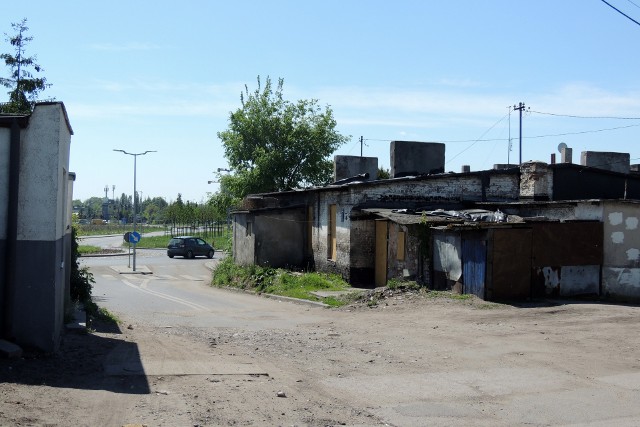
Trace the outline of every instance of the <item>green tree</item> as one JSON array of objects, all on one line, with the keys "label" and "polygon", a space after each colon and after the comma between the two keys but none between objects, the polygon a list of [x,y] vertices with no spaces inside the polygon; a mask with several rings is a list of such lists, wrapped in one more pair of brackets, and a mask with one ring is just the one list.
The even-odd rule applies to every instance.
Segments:
[{"label": "green tree", "polygon": [[263,88],[258,76],[258,88],[251,93],[246,85],[241,97],[242,108],[230,113],[228,129],[217,134],[221,140],[225,150],[225,156],[233,173],[220,178],[232,196],[240,198],[252,193],[280,191],[308,185],[323,185],[331,182],[332,170],[332,163],[329,157],[339,147],[349,139],[336,131],[336,122],[330,107],[321,108],[316,100],[299,100],[295,103],[285,100],[282,95],[283,79],[279,79],[275,89],[268,76]]},{"label": "green tree", "polygon": [[389,169],[385,169],[381,166],[378,168],[377,179],[389,179],[390,177],[390,171]]},{"label": "green tree", "polygon": [[14,53],[6,53],[0,54],[0,59],[4,60],[6,66],[10,68],[10,78],[0,78],[0,84],[10,89],[9,93],[9,102],[5,104],[0,104],[0,112],[9,113],[29,114],[33,109],[39,93],[50,86],[44,77],[35,77],[33,73],[39,73],[43,71],[42,67],[36,63],[36,56],[26,56],[25,52],[27,44],[32,41],[33,37],[25,35],[28,31],[27,23],[26,17],[18,23],[12,23],[11,25],[16,34],[10,36],[5,33],[6,39],[12,47]]}]

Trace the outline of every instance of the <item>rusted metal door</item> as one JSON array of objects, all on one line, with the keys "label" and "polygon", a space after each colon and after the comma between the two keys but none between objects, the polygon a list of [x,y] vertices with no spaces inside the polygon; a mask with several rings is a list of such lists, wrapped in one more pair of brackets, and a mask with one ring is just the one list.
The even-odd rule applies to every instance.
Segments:
[{"label": "rusted metal door", "polygon": [[387,280],[387,256],[388,222],[385,220],[376,220],[375,225],[376,242],[375,249],[375,283],[376,287],[386,286]]},{"label": "rusted metal door", "polygon": [[519,300],[528,298],[531,294],[531,261],[532,229],[514,228],[512,229],[493,229],[492,234],[492,248],[489,260],[491,268],[488,280],[486,296],[490,300]]},{"label": "rusted metal door", "polygon": [[462,293],[475,295],[483,299],[485,298],[486,255],[486,241],[473,239],[463,239],[462,242],[463,281],[464,285]]}]

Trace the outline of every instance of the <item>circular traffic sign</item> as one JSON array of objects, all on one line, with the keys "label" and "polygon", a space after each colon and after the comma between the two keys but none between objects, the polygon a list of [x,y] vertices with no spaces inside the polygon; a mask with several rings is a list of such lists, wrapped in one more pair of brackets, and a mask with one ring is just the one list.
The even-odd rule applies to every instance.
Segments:
[{"label": "circular traffic sign", "polygon": [[130,232],[126,232],[123,237],[124,237],[124,241],[128,243],[130,242]]},{"label": "circular traffic sign", "polygon": [[134,231],[129,234],[129,242],[133,244],[137,244],[140,241],[141,237],[140,233],[136,232],[138,231]]}]

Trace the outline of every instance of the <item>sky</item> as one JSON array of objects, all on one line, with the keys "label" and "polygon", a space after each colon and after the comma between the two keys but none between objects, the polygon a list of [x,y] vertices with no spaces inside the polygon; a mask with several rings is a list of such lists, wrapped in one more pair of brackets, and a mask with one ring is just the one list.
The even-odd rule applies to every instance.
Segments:
[{"label": "sky", "polygon": [[[3,2],[0,34],[14,34],[10,24],[26,18],[32,40],[25,54],[35,55],[50,86],[40,97],[64,102],[72,128],[70,170],[76,173],[74,200],[100,197],[133,193],[134,158],[113,149],[136,153],[155,150],[137,158],[136,185],[143,198],[161,196],[171,203],[181,193],[182,199],[200,203],[219,190],[217,169],[228,167],[217,133],[229,127],[229,113],[241,107],[240,96],[246,85],[253,92],[257,87],[257,78],[284,79],[284,97],[289,100],[314,99],[333,110],[338,132],[351,138],[333,154],[377,157],[379,166],[389,169],[390,141],[445,142],[445,171],[460,172],[462,165],[469,165],[472,171],[490,169],[495,164],[534,160],[548,161],[561,142],[573,149],[573,163],[579,163],[582,150],[630,153],[631,163],[640,163],[640,60],[638,53],[640,26],[600,0],[444,0],[254,0],[112,1],[60,0],[32,0]],[[607,0],[612,5],[640,23],[640,0]],[[522,102],[525,106],[522,122],[522,154],[519,150],[519,114],[512,108]],[[1,41],[0,52],[11,52],[8,42]],[[7,77],[10,69],[3,67],[0,74]],[[0,91],[0,103],[9,99]]]}]

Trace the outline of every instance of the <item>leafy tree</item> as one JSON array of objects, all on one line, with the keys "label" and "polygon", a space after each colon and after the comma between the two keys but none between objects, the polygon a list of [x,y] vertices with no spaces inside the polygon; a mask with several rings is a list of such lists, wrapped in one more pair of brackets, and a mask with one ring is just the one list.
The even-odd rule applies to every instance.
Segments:
[{"label": "leafy tree", "polygon": [[210,195],[207,205],[211,210],[211,215],[216,222],[226,222],[230,210],[236,208],[240,203],[240,199],[234,197],[226,191],[221,191]]},{"label": "leafy tree", "polygon": [[13,48],[13,53],[6,53],[0,54],[0,57],[11,70],[9,78],[0,78],[0,84],[10,89],[9,93],[9,102],[0,106],[0,112],[27,114],[32,111],[39,93],[50,86],[44,77],[35,77],[33,72],[38,73],[43,71],[42,67],[36,63],[36,56],[25,56],[26,45],[33,40],[32,36],[25,36],[29,29],[26,25],[27,19],[25,18],[18,23],[12,23],[12,28],[17,33],[11,37],[5,33],[6,39]]},{"label": "leafy tree", "polygon": [[390,170],[388,169],[384,169],[382,166],[378,168],[377,179],[389,179],[390,177]]},{"label": "leafy tree", "polygon": [[228,129],[217,134],[221,140],[225,150],[225,156],[233,173],[220,178],[232,196],[240,198],[252,193],[280,191],[307,185],[322,185],[330,182],[332,174],[332,163],[329,157],[341,145],[349,139],[336,131],[336,122],[330,107],[321,108],[316,100],[299,100],[295,103],[285,100],[282,95],[283,79],[279,79],[275,89],[268,76],[263,88],[258,76],[258,88],[251,93],[246,85],[241,97],[242,108],[230,113]]}]

